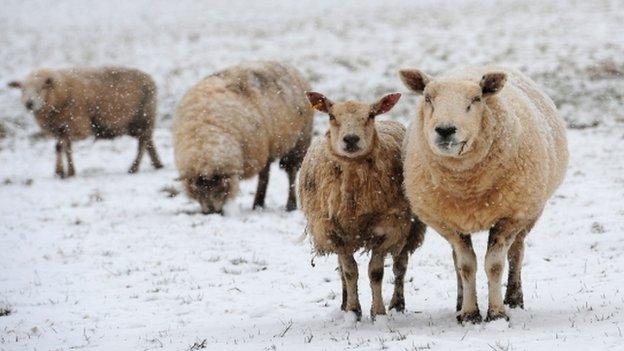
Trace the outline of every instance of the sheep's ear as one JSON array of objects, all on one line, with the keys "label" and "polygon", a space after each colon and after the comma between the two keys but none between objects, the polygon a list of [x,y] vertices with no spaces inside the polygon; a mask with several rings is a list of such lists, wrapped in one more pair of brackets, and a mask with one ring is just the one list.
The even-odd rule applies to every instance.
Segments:
[{"label": "sheep's ear", "polygon": [[401,96],[401,93],[392,93],[384,96],[377,102],[371,106],[371,110],[370,115],[371,118],[378,115],[385,113],[391,110],[399,100]]},{"label": "sheep's ear", "polygon": [[306,92],[306,95],[313,108],[321,112],[328,113],[334,103],[322,94],[317,92]]},{"label": "sheep's ear", "polygon": [[423,72],[417,69],[403,69],[399,71],[399,75],[402,81],[406,87],[413,91],[417,93],[422,93],[426,86],[431,80],[430,76]]},{"label": "sheep's ear", "polygon": [[489,72],[484,74],[480,82],[480,86],[482,90],[483,96],[487,97],[495,94],[499,92],[503,88],[505,84],[507,79],[507,75],[503,72],[496,71],[494,72]]},{"label": "sheep's ear", "polygon": [[8,83],[8,87],[13,88],[22,88],[22,83],[18,81],[12,81]]}]

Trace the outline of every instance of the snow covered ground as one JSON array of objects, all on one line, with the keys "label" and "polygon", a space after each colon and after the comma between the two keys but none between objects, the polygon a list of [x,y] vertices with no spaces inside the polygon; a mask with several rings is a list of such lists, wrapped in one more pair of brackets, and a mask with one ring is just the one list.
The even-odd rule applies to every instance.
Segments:
[{"label": "snow covered ground", "polygon": [[[0,350],[60,350],[83,349],[114,350],[339,350],[461,350],[623,349],[624,340],[624,78],[623,4],[619,1],[352,1],[337,3],[327,0],[281,2],[209,1],[22,1],[6,0],[0,13],[0,136],[0,211]],[[435,233],[429,230],[424,246],[412,256],[406,286],[407,312],[373,323],[366,317],[355,326],[346,324],[339,310],[340,286],[335,257],[319,257],[312,268],[310,243],[298,241],[305,224],[301,212],[284,213],[287,178],[275,164],[269,186],[266,211],[250,211],[256,179],[243,182],[241,193],[224,217],[199,215],[197,206],[181,194],[171,197],[180,188],[173,164],[169,127],[173,107],[184,91],[202,76],[240,60],[276,58],[298,66],[318,89],[337,99],[352,97],[371,99],[391,90],[405,91],[395,74],[399,67],[419,67],[434,74],[459,64],[505,63],[526,71],[553,96],[569,124],[570,164],[567,178],[528,239],[524,276],[526,310],[511,310],[511,322],[458,326],[454,318],[455,277],[448,245]],[[74,145],[78,176],[65,182],[53,177],[53,141],[39,137],[33,119],[19,103],[19,93],[5,88],[6,81],[19,78],[35,67],[110,64],[135,66],[152,74],[160,87],[160,118],[155,141],[167,168],[155,172],[145,160],[139,175],[125,174],[135,154],[135,141],[127,136],[113,141],[83,141]],[[407,95],[389,116],[407,123],[417,98]],[[359,291],[364,311],[370,304],[370,290],[362,267]],[[487,288],[484,271],[477,276],[480,307],[486,307]],[[480,234],[475,243],[481,268],[487,236]],[[384,296],[390,299],[392,274],[388,268],[384,280]],[[325,121],[319,116],[316,131],[324,131]]]}]

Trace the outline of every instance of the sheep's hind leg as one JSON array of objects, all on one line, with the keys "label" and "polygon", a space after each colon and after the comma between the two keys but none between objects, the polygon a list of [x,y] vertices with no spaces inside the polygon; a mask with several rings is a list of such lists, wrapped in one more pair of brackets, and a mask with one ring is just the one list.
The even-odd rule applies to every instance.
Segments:
[{"label": "sheep's hind leg", "polygon": [[345,310],[348,312],[354,312],[358,321],[361,320],[361,306],[359,300],[357,283],[358,277],[358,270],[357,263],[351,254],[339,254],[340,263],[343,270],[344,278],[346,282],[347,292],[347,301]]},{"label": "sheep's hind leg", "polygon": [[516,237],[508,252],[508,258],[509,266],[508,279],[504,303],[511,308],[518,308],[516,307],[524,308],[523,293],[522,288],[521,277],[522,263],[524,255],[524,240],[529,231],[532,229],[533,223],[516,235]]},{"label": "sheep's hind leg", "polygon": [[138,138],[138,148],[137,155],[128,172],[129,173],[134,173],[138,172],[143,155],[146,148],[146,143],[145,139],[141,136],[139,137]]},{"label": "sheep's hind leg", "polygon": [[476,284],[476,273],[477,265],[476,256],[473,249],[470,235],[466,235],[459,234],[450,237],[454,252],[456,252],[457,260],[457,268],[462,281],[462,307],[458,313],[457,318],[459,323],[469,322],[474,323],[480,323],[482,320],[477,303]]},{"label": "sheep's hind leg", "polygon": [[158,156],[152,137],[151,137],[147,139],[146,144],[146,149],[150,158],[152,166],[156,169],[160,169],[164,167]]},{"label": "sheep's hind leg", "polygon": [[399,255],[393,257],[393,272],[395,277],[394,280],[394,289],[393,296],[390,303],[389,309],[393,309],[399,312],[403,312],[405,310],[404,287],[404,281],[405,275],[407,268],[409,256],[409,249],[404,248]]},{"label": "sheep's hind leg", "polygon": [[488,246],[485,259],[485,267],[488,280],[488,298],[489,304],[486,321],[491,321],[499,319],[510,320],[506,314],[501,291],[501,286],[502,274],[504,270],[505,259],[518,231],[513,222],[508,220],[500,220],[490,231],[488,241]]},{"label": "sheep's hind leg", "polygon": [[65,178],[65,175],[63,163],[62,156],[64,148],[64,142],[61,140],[57,140],[55,147],[56,162],[55,165],[55,174],[61,178],[61,179]]},{"label": "sheep's hind leg", "polygon": [[259,174],[258,181],[257,190],[255,196],[253,205],[253,209],[259,208],[263,208],[265,204],[266,191],[267,189],[269,178],[271,161],[268,161],[265,166]]},{"label": "sheep's hind leg", "polygon": [[68,139],[66,139],[64,149],[67,160],[68,168],[67,176],[70,177],[74,176],[75,174],[74,164],[73,161],[71,145],[71,141]]},{"label": "sheep's hind leg", "polygon": [[286,211],[292,211],[297,209],[296,188],[296,176],[299,169],[302,161],[302,157],[300,151],[291,151],[291,153],[280,160],[280,167],[284,169],[288,175],[289,185],[288,197],[286,205]]},{"label": "sheep's hind leg", "polygon": [[381,253],[373,251],[371,257],[368,268],[369,279],[372,292],[371,318],[374,320],[376,315],[385,315],[386,313],[382,295],[382,284],[384,272],[384,259],[385,255]]}]

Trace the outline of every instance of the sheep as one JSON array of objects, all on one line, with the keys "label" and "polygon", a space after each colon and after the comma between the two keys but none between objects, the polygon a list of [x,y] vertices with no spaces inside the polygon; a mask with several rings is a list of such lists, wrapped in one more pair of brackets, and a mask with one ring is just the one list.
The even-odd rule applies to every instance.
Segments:
[{"label": "sheep", "polygon": [[174,150],[175,162],[180,174],[180,178],[189,197],[199,202],[203,214],[223,213],[223,206],[237,194],[239,179],[249,178],[258,174],[258,184],[253,205],[254,209],[263,207],[269,178],[270,165],[276,159],[280,159],[280,167],[288,173],[289,187],[286,211],[294,211],[297,206],[295,190],[296,175],[311,139],[313,114],[304,93],[310,87],[298,71],[291,67],[272,61],[259,61],[240,64],[210,75],[201,81],[187,92],[177,107],[173,123]]},{"label": "sheep", "polygon": [[321,255],[334,253],[338,255],[342,286],[342,310],[354,315],[359,321],[362,314],[357,291],[358,268],[352,253],[362,248],[372,251],[368,271],[372,293],[371,319],[386,314],[381,292],[381,284],[384,272],[384,260],[387,252],[393,256],[393,269],[395,276],[394,292],[389,308],[402,312],[405,306],[403,290],[404,278],[410,253],[420,246],[424,237],[425,226],[412,215],[402,189],[402,172],[401,145],[405,131],[404,126],[395,121],[375,121],[375,117],[388,111],[396,104],[400,97],[399,93],[386,95],[374,104],[352,101],[334,103],[320,93],[308,92],[308,98],[315,109],[329,115],[329,129],[325,136],[316,138],[303,161],[298,189],[302,209],[307,220],[307,230],[311,235],[316,252]]},{"label": "sheep", "polygon": [[[476,289],[476,257],[472,246],[471,233],[488,230],[489,234],[485,263],[489,292],[486,322],[502,318],[508,320],[504,304],[512,308],[524,307],[521,279],[521,273],[525,238],[542,213],[546,203],[564,179],[568,160],[567,144],[564,123],[551,99],[529,78],[517,70],[495,67],[458,68],[435,79],[417,69],[405,69],[398,72],[404,84],[411,90],[424,96],[418,104],[417,113],[406,135],[404,173],[406,194],[414,213],[429,226],[433,228],[451,244],[458,285],[457,294],[457,319],[459,323],[469,322],[479,323],[483,320],[477,304]],[[505,299],[501,296],[501,282],[506,257],[509,263],[508,281]]]},{"label": "sheep", "polygon": [[[72,156],[71,142],[84,139],[92,135],[97,139],[109,139],[124,135],[129,135],[137,138],[139,143],[137,155],[128,172],[137,173],[144,152],[147,150],[154,168],[158,169],[163,167],[155,148],[152,137],[156,114],[156,85],[150,76],[138,70],[116,67],[89,68],[76,68],[60,70],[42,69],[33,72],[23,81],[11,81],[9,87],[21,89],[22,95],[21,100],[25,107],[34,114],[36,121],[44,132],[56,138],[56,157],[55,174],[62,178],[74,176],[75,172]],[[62,159],[63,152],[67,160],[67,173],[65,171]]]}]

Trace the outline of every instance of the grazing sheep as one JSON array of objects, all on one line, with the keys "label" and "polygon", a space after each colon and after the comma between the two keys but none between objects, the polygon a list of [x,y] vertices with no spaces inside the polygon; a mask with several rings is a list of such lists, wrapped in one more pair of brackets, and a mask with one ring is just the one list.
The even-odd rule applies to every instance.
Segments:
[{"label": "grazing sheep", "polygon": [[[37,122],[44,131],[57,139],[56,148],[56,174],[62,178],[75,175],[71,146],[71,141],[84,139],[91,135],[98,139],[108,139],[123,135],[129,135],[137,138],[139,142],[138,153],[128,172],[137,173],[144,151],[148,151],[153,167],[158,169],[163,167],[158,157],[152,138],[156,114],[156,85],[149,75],[137,70],[118,67],[105,67],[93,69],[73,69],[59,70],[41,69],[30,74],[23,82],[15,81],[8,83],[10,87],[22,89],[22,102],[27,109],[33,112]],[[65,172],[62,160],[63,152],[67,159],[67,172]]]},{"label": "grazing sheep", "polygon": [[221,213],[225,203],[237,194],[239,178],[247,178],[259,174],[258,185],[253,207],[263,207],[269,177],[270,165],[276,159],[280,159],[280,166],[287,172],[289,180],[289,193],[286,208],[289,212],[296,209],[295,181],[297,172],[311,140],[313,113],[305,97],[305,90],[310,87],[296,69],[275,62],[264,61],[247,63],[232,67],[209,76],[188,91],[177,108],[173,124],[175,161],[188,196],[199,202],[203,213]]},{"label": "grazing sheep", "polygon": [[330,127],[325,137],[315,139],[303,161],[299,185],[299,191],[302,209],[308,221],[308,229],[312,236],[316,251],[320,254],[337,253],[342,281],[342,310],[354,312],[359,320],[361,312],[357,289],[358,269],[353,253],[362,248],[372,252],[368,270],[373,298],[370,317],[386,314],[382,298],[381,287],[384,271],[384,258],[388,252],[394,257],[395,290],[389,308],[404,311],[403,286],[408,257],[423,241],[425,226],[412,215],[402,189],[402,171],[401,146],[406,128],[396,121],[375,121],[375,117],[390,110],[401,97],[398,93],[386,95],[373,105],[354,101],[334,103],[321,94],[310,91],[307,96],[314,108],[329,115]]},{"label": "grazing sheep", "polygon": [[[485,67],[459,69],[434,80],[419,70],[401,70],[400,76],[407,87],[424,96],[417,108],[417,114],[406,137],[405,154],[405,188],[412,210],[422,220],[441,234],[452,246],[458,284],[457,321],[481,322],[481,317],[477,304],[476,291],[476,259],[470,235],[476,232],[490,230],[485,263],[489,289],[489,305],[486,321],[507,317],[503,303],[513,308],[523,306],[521,272],[525,237],[539,218],[547,201],[564,179],[568,158],[564,121],[560,118],[552,101],[532,80],[516,70]],[[505,265],[505,256],[509,262],[508,282],[505,300],[501,297],[501,280]]]}]

